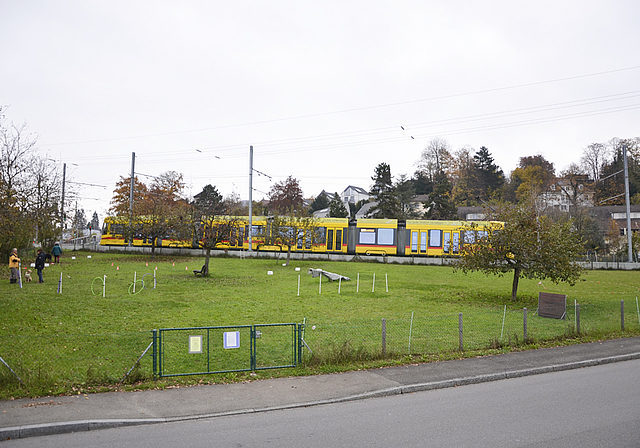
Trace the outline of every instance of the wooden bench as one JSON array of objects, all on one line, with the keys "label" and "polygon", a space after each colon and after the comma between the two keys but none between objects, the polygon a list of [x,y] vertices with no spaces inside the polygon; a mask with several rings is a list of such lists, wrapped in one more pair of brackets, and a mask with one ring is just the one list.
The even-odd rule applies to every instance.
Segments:
[{"label": "wooden bench", "polygon": [[207,273],[207,266],[205,265],[204,264],[200,270],[195,270],[193,271],[195,276],[201,275],[199,276],[205,276]]}]

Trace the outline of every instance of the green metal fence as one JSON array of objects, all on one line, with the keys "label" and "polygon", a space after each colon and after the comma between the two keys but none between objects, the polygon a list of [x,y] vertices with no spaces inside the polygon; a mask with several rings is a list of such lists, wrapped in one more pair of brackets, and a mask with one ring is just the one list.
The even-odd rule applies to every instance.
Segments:
[{"label": "green metal fence", "polygon": [[180,376],[296,367],[301,359],[302,324],[284,323],[281,324],[269,324],[234,326],[191,327],[187,328],[169,328],[154,330],[153,371],[155,377]]}]

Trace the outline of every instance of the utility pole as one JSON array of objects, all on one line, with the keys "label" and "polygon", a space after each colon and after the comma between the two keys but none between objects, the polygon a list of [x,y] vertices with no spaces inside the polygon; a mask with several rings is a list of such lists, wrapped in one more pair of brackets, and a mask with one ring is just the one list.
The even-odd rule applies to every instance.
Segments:
[{"label": "utility pole", "polygon": [[630,205],[629,180],[628,172],[627,149],[626,143],[624,143],[623,146],[624,173],[625,189],[626,216],[627,226],[628,253],[628,261],[629,263],[633,262],[633,258],[632,235],[631,228]]},{"label": "utility pole", "polygon": [[64,225],[66,220],[65,219],[64,209],[65,199],[65,195],[66,173],[66,163],[63,163],[63,171],[62,190],[61,211],[61,235],[60,242],[61,244],[63,239]]},{"label": "utility pole", "polygon": [[253,189],[252,185],[253,165],[253,146],[250,146],[250,155],[249,178],[249,223],[248,234],[249,252],[252,252],[252,193]]},{"label": "utility pole", "polygon": [[131,175],[130,183],[130,187],[129,222],[129,232],[130,236],[128,245],[132,247],[133,235],[132,222],[133,212],[134,190],[134,183],[135,161],[135,152],[132,152]]}]

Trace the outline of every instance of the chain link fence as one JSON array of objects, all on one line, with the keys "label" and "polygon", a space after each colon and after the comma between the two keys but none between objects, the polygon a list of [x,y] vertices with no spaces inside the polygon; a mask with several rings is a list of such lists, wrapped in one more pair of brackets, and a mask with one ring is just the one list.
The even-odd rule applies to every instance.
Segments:
[{"label": "chain link fence", "polygon": [[[635,300],[627,300],[624,309],[618,300],[602,305],[585,304],[576,306],[572,304],[567,306],[565,319],[552,319],[538,316],[535,309],[531,310],[480,309],[457,314],[441,315],[418,315],[414,313],[406,318],[382,319],[364,319],[346,322],[324,321],[320,318],[308,319],[305,328],[304,340],[308,347],[306,359],[312,363],[323,364],[337,364],[347,361],[362,361],[396,356],[446,353],[458,350],[475,350],[518,345],[526,341],[543,341],[581,334],[608,333],[640,330],[640,311]],[[580,313],[578,321],[577,308]]]},{"label": "chain link fence", "polygon": [[0,364],[0,387],[15,385],[16,380],[22,382],[32,393],[45,394],[58,386],[68,388],[75,386],[79,387],[116,384],[122,381],[128,373],[127,381],[133,381],[151,378],[152,368],[152,356],[144,356],[136,363],[152,341],[152,331],[111,334],[66,334],[44,335],[0,335],[0,356],[15,373]]}]

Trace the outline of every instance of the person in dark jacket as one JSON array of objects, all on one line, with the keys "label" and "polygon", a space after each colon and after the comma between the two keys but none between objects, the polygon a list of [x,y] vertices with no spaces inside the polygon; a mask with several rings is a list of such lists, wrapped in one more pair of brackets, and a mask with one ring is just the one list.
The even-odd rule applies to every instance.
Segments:
[{"label": "person in dark jacket", "polygon": [[60,255],[62,254],[62,250],[59,244],[59,243],[56,242],[52,250],[52,254],[54,257],[54,263],[60,263]]},{"label": "person in dark jacket", "polygon": [[39,284],[44,282],[43,277],[43,270],[45,266],[45,256],[46,256],[43,250],[38,248],[38,252],[35,263],[35,267],[37,271],[39,280]]}]

